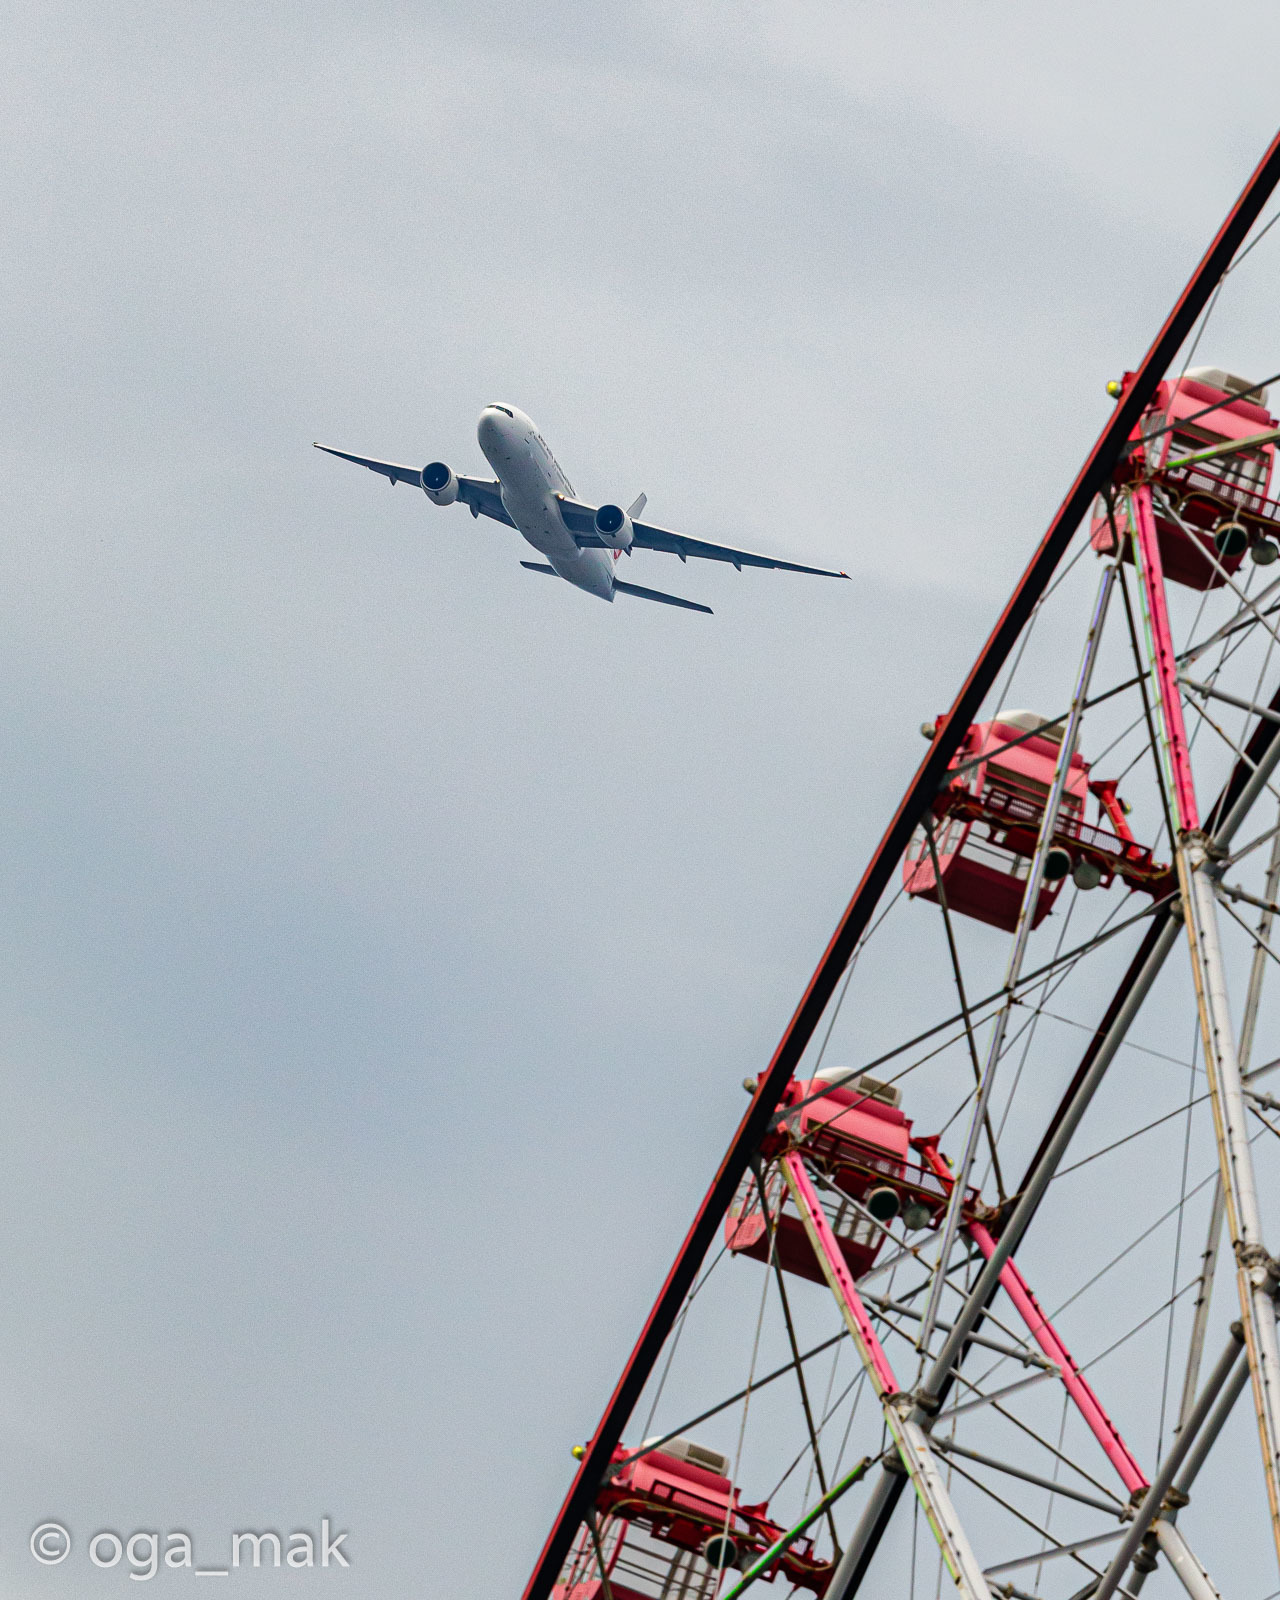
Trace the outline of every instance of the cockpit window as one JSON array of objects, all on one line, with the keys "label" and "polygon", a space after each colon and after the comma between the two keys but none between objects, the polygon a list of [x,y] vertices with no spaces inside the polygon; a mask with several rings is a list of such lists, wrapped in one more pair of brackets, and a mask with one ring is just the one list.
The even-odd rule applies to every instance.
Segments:
[{"label": "cockpit window", "polygon": [[509,408],[495,403],[488,408],[499,411],[513,419],[513,413]]}]

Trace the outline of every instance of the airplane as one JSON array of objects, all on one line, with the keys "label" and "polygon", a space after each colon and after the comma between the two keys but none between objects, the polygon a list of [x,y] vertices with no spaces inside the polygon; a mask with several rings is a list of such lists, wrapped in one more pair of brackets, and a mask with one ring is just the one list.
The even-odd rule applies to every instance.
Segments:
[{"label": "airplane", "polygon": [[703,541],[638,521],[648,499],[643,493],[626,509],[610,503],[595,508],[577,500],[570,484],[533,421],[516,407],[497,403],[483,409],[476,428],[480,448],[497,476],[495,480],[458,476],[443,462],[435,461],[420,469],[358,456],[317,443],[316,448],[385,476],[393,486],[400,481],[422,488],[433,505],[466,504],[475,518],[482,514],[516,529],[547,561],[520,563],[529,570],[559,577],[589,593],[610,602],[620,593],[709,614],[712,608],[687,599],[620,580],[615,573],[618,558],[638,548],[668,551],[684,561],[691,556],[731,563],[740,571],[748,566],[843,578],[848,575]]}]

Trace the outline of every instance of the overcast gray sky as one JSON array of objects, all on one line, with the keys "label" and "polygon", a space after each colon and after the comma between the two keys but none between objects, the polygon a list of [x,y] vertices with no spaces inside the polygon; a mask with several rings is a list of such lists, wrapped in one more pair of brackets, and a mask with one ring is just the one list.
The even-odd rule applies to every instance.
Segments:
[{"label": "overcast gray sky", "polygon": [[[916,725],[944,704],[1108,409],[1103,383],[1134,362],[1274,129],[1277,11],[1242,3],[1218,29],[1192,4],[630,4],[46,4],[6,7],[3,73],[5,490],[0,677],[0,1583],[13,1596],[89,1594],[125,1581],[80,1559],[42,1570],[26,1551],[32,1527],[188,1529],[213,1565],[233,1527],[348,1527],[352,1573],[304,1576],[377,1600],[517,1593],[593,1420],[735,1118],[920,750]],[[611,607],[521,571],[514,535],[317,455],[310,442],[481,471],[474,417],[493,398],[530,411],[584,497],[648,500],[662,524],[848,569],[849,585],[637,557],[627,576],[714,605],[714,619],[623,601]],[[1276,367],[1271,272],[1210,356],[1251,373]]]}]

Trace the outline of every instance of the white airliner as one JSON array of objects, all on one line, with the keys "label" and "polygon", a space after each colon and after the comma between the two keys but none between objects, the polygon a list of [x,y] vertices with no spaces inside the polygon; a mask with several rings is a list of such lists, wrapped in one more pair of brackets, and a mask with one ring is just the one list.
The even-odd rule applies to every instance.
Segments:
[{"label": "white airliner", "polygon": [[395,484],[402,481],[422,488],[431,502],[442,507],[461,500],[476,518],[483,514],[517,529],[531,546],[547,558],[546,563],[520,562],[528,570],[555,575],[610,603],[618,592],[710,614],[711,608],[686,599],[621,581],[614,572],[617,559],[637,548],[669,551],[684,561],[691,556],[732,563],[739,570],[748,566],[843,578],[847,575],[699,540],[638,521],[647,499],[642,493],[627,510],[611,503],[595,508],[576,500],[572,488],[531,418],[513,406],[493,404],[480,414],[477,431],[480,447],[497,476],[495,480],[458,476],[442,461],[419,469],[361,457],[317,444],[317,448],[375,471]]}]

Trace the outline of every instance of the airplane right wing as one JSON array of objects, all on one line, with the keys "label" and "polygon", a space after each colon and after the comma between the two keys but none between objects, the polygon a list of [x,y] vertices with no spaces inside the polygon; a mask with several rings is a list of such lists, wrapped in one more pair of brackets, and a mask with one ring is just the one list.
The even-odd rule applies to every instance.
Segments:
[{"label": "airplane right wing", "polygon": [[[496,480],[484,480],[458,475],[458,500],[467,505],[474,516],[484,515],[510,526],[515,526],[501,501],[500,486]],[[422,488],[422,470],[408,466],[365,458],[316,443],[314,447],[337,457],[365,467],[387,478],[393,487],[398,481],[407,483]]]},{"label": "airplane right wing", "polygon": [[[690,556],[719,561],[734,565],[739,571],[745,566],[843,578],[848,578],[848,573],[818,568],[710,542],[638,521],[633,521],[633,548],[664,551],[677,555],[683,562]],[[594,527],[595,508],[557,494],[563,521],[580,547],[604,546]]]}]

